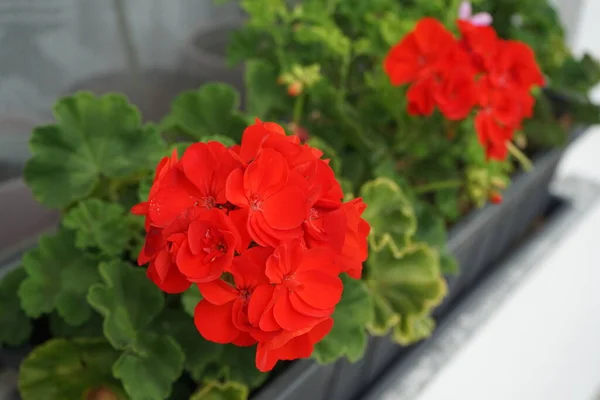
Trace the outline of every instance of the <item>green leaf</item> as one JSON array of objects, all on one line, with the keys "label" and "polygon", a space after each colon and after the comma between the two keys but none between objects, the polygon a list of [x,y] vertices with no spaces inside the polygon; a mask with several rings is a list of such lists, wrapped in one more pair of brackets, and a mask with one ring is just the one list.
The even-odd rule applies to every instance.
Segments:
[{"label": "green leaf", "polygon": [[397,183],[388,178],[378,178],[364,184],[360,191],[360,195],[367,205],[362,217],[371,224],[372,244],[376,252],[390,240],[400,247],[407,245],[416,231],[417,225],[415,214],[409,197],[405,194]]},{"label": "green leaf", "polygon": [[451,221],[453,221],[457,219],[461,216],[460,212],[459,199],[459,189],[444,189],[438,191],[434,193],[435,199],[434,201],[436,206],[444,216],[446,218]]},{"label": "green leaf", "polygon": [[7,344],[10,346],[17,346],[26,342],[30,337],[32,330],[32,324],[29,318],[22,309],[18,293],[18,289],[21,282],[28,276],[22,266],[10,271],[4,276],[0,282],[0,345]]},{"label": "green leaf", "polygon": [[127,102],[126,98],[120,95],[110,94],[98,97],[86,92],[80,92],[75,95],[63,98],[54,106],[55,124],[39,127],[34,130],[30,143],[33,156],[26,165],[24,175],[37,200],[49,207],[64,207],[75,201],[89,196],[99,184],[101,177],[115,178],[126,177],[155,166],[156,162],[164,151],[164,144],[157,131],[153,126],[142,126],[139,111]]},{"label": "green leaf", "polygon": [[250,60],[246,63],[245,70],[246,104],[246,110],[249,115],[256,118],[266,119],[270,110],[281,103],[283,90],[277,83],[277,70],[273,65],[263,60]]},{"label": "green leaf", "polygon": [[198,332],[194,324],[193,318],[181,310],[175,309],[165,309],[156,320],[152,327],[154,331],[172,336],[176,340],[183,350],[185,355],[185,369],[189,372],[193,379],[199,382],[203,380],[205,372],[210,365],[218,362],[222,357],[224,346],[216,343],[205,340]]},{"label": "green leaf", "polygon": [[240,97],[238,92],[231,86],[221,83],[209,83],[196,90],[183,92],[174,100],[170,114],[165,118],[167,126],[179,129],[187,135],[196,140],[200,140],[207,136],[222,135],[238,141],[241,137],[243,131],[246,126],[246,121],[237,111],[240,105]]},{"label": "green leaf", "polygon": [[393,242],[388,242],[379,252],[372,252],[368,260],[369,272],[369,278],[367,283],[373,299],[375,310],[375,317],[368,327],[372,334],[383,335],[387,333],[391,327],[396,327],[400,324],[402,335],[396,335],[395,339],[404,344],[422,339],[423,328],[414,324],[422,324],[424,319],[441,301],[446,293],[446,283],[441,273],[438,254],[435,250],[423,243],[414,243],[400,250],[396,248]]},{"label": "green leaf", "polygon": [[268,377],[268,374],[260,372],[256,367],[255,361],[256,349],[254,346],[246,347],[240,347],[233,345],[224,345],[223,353],[220,362],[224,368],[224,376],[225,380],[232,380],[243,383],[252,389],[261,386]]},{"label": "green leaf", "polygon": [[351,42],[349,38],[345,36],[342,30],[334,24],[328,24],[325,26],[311,26],[305,25],[301,26],[294,32],[296,40],[300,43],[307,44],[317,43],[323,45],[328,49],[328,53],[336,55],[342,58],[348,56],[351,49]]},{"label": "green leaf", "polygon": [[134,267],[124,262],[114,261],[102,263],[99,268],[100,273],[104,282],[93,285],[90,289],[87,297],[88,301],[104,318],[103,328],[105,336],[114,347],[120,349],[130,348],[138,343],[140,336],[156,316],[160,313],[164,306],[164,298],[161,292],[151,281],[146,278],[144,269]]},{"label": "green leaf", "polygon": [[115,377],[121,380],[125,389],[131,400],[162,400],[170,396],[172,385],[182,373],[185,356],[181,348],[173,338],[165,335],[143,334],[136,343],[135,348],[122,354],[113,366],[113,373]]},{"label": "green leaf", "polygon": [[199,141],[202,142],[206,143],[210,141],[215,141],[220,143],[226,146],[226,147],[230,147],[236,145],[236,141],[226,136],[218,135],[214,135],[210,136],[206,136]]},{"label": "green leaf", "polygon": [[190,400],[247,400],[249,395],[249,388],[243,384],[233,381],[229,381],[222,383],[215,381],[209,381],[200,390],[193,394]]},{"label": "green leaf", "polygon": [[373,306],[368,290],[364,281],[352,279],[345,275],[341,277],[344,284],[344,289],[341,301],[337,306],[333,315],[334,325],[330,333],[321,341],[316,344],[313,356],[319,363],[325,364],[330,363],[345,355],[351,363],[362,359],[367,343],[367,335],[365,327],[373,318]]},{"label": "green leaf", "polygon": [[402,317],[399,323],[394,328],[392,336],[395,341],[400,344],[405,346],[430,337],[435,328],[435,321],[430,316],[416,315],[408,315]]},{"label": "green leaf", "polygon": [[413,239],[418,242],[423,242],[428,244],[437,250],[440,258],[441,270],[443,274],[452,274],[457,272],[458,268],[457,260],[449,252],[447,246],[447,235],[445,222],[432,206],[420,202],[414,205],[417,219],[417,231]]},{"label": "green leaf", "polygon": [[202,296],[199,290],[197,285],[191,285],[186,291],[182,293],[181,298],[181,302],[183,307],[187,314],[193,317],[195,308],[202,298]]},{"label": "green leaf", "polygon": [[85,337],[94,338],[101,337],[104,335],[102,326],[103,320],[99,313],[93,312],[89,320],[87,320],[84,324],[77,326],[68,325],[61,316],[56,313],[49,314],[49,328],[52,337],[73,338],[81,338]]},{"label": "green leaf", "polygon": [[53,400],[82,399],[88,391],[102,387],[107,387],[116,393],[120,392],[119,384],[113,377],[110,368],[119,355],[104,339],[69,339],[56,338],[48,341],[34,349],[21,364],[18,384],[21,397],[25,400]]},{"label": "green leaf", "polygon": [[91,316],[92,311],[85,299],[89,287],[100,279],[98,272],[98,259],[75,248],[75,240],[74,233],[64,229],[60,229],[55,236],[44,236],[40,239],[38,247],[26,253],[23,259],[23,265],[28,276],[19,287],[19,295],[23,309],[30,317],[37,318],[56,309],[61,317],[68,323],[74,326],[84,323]]},{"label": "green leaf", "polygon": [[106,255],[115,257],[122,253],[131,237],[127,221],[125,209],[121,205],[114,203],[109,203],[98,199],[92,198],[78,203],[76,207],[72,208],[64,218],[63,223],[65,227],[74,231],[76,235],[75,244],[80,249],[96,248]]},{"label": "green leaf", "polygon": [[267,28],[271,28],[276,21],[278,16],[282,14],[286,11],[286,3],[282,0],[241,0],[240,5],[244,11],[250,15],[249,24],[254,27]]}]

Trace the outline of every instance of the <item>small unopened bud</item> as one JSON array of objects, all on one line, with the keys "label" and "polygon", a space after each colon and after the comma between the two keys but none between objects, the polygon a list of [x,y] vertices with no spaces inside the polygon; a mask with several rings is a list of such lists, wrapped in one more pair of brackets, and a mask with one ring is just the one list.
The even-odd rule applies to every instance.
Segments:
[{"label": "small unopened bud", "polygon": [[502,203],[503,199],[502,194],[496,191],[491,191],[489,195],[489,199],[491,203],[495,204],[499,204]]},{"label": "small unopened bud", "polygon": [[288,87],[287,91],[289,95],[294,97],[297,96],[302,92],[303,86],[301,82],[295,82],[291,84]]},{"label": "small unopened bud", "polygon": [[117,400],[117,396],[111,391],[107,388],[103,387],[99,387],[101,388],[94,389],[86,393],[85,399],[88,400]]},{"label": "small unopened bud", "polygon": [[277,79],[277,81],[276,79],[277,84],[281,85],[285,84],[286,79],[285,79],[284,75],[280,75]]}]

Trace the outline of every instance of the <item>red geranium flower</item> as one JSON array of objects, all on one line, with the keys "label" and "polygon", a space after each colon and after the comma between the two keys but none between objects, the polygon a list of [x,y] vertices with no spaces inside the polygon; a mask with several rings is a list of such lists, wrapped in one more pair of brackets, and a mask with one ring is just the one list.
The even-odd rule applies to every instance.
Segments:
[{"label": "red geranium flower", "polygon": [[500,41],[494,29],[490,26],[485,26],[475,25],[468,21],[458,19],[457,23],[461,36],[460,45],[467,53],[470,57],[470,63],[478,72],[482,73],[486,72],[495,61],[495,57],[497,53]]},{"label": "red geranium flower", "polygon": [[400,85],[415,81],[429,74],[439,59],[444,56],[444,53],[456,45],[456,41],[451,32],[448,31],[440,22],[433,18],[426,17],[420,20],[413,31],[407,35],[396,45],[389,52],[384,61],[384,68],[390,79],[392,85]]},{"label": "red geranium flower", "polygon": [[168,171],[161,180],[155,192],[149,198],[149,216],[152,224],[161,227],[166,226],[185,211],[193,207],[209,209],[226,202],[225,193],[225,185],[228,175],[236,168],[240,167],[241,163],[234,158],[234,153],[230,152],[225,146],[217,142],[197,143],[189,147],[179,163]]},{"label": "red geranium flower", "polygon": [[205,339],[218,343],[231,343],[241,346],[248,346],[257,342],[250,334],[256,329],[249,323],[247,313],[248,303],[254,291],[259,285],[268,284],[268,280],[264,273],[266,260],[273,253],[271,248],[254,247],[235,258],[230,271],[234,282],[233,286],[221,280],[198,284],[199,289],[203,298],[195,308],[194,319],[197,329]]},{"label": "red geranium flower", "polygon": [[177,255],[176,261],[180,271],[192,282],[208,282],[219,278],[223,272],[231,266],[236,248],[241,251],[241,239],[235,227],[227,215],[220,210],[212,208],[200,211],[190,223],[187,232],[187,236],[183,241]]},{"label": "red geranium flower", "polygon": [[336,259],[336,254],[324,248],[305,249],[300,240],[294,240],[278,247],[267,261],[265,273],[274,286],[262,286],[257,288],[250,302],[249,309],[250,322],[265,332],[272,332],[281,330],[292,331],[297,331],[313,326],[332,313],[336,304],[340,301],[343,288],[342,282],[338,276],[341,271]]},{"label": "red geranium flower", "polygon": [[179,162],[176,154],[160,161],[148,201],[133,208],[134,213],[146,216],[146,239],[139,257],[139,264],[149,263],[147,275],[162,291],[178,293],[196,283],[203,297],[195,309],[194,321],[201,336],[213,342],[249,346],[258,342],[256,364],[261,371],[271,370],[277,361],[309,357],[316,343],[330,331],[333,323],[331,316],[341,298],[343,285],[339,275],[344,271],[358,278],[366,257],[368,224],[360,217],[366,205],[359,199],[342,204],[344,194],[327,160],[322,160],[323,152],[300,142],[297,136],[287,136],[279,125],[258,120],[245,130],[241,145],[228,149],[216,142],[198,143],[189,147]]},{"label": "red geranium flower", "polygon": [[544,78],[536,62],[533,50],[526,44],[518,41],[508,40],[504,40],[500,42],[494,58],[494,62],[489,69],[489,78],[491,83],[496,87],[505,88],[509,90],[515,88],[528,91],[533,86],[544,86]]},{"label": "red geranium flower", "polygon": [[233,204],[248,211],[247,229],[250,236],[258,245],[274,247],[284,241],[302,236],[302,224],[308,214],[307,192],[308,190],[306,182],[297,172],[291,170],[282,154],[270,148],[264,148],[246,170],[238,169],[232,172],[227,181],[227,199]]}]

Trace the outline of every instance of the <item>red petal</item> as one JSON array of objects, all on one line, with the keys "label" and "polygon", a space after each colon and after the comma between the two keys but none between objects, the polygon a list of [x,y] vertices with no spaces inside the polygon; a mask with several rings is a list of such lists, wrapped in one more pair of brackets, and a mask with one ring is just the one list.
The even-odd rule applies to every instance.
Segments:
[{"label": "red petal", "polygon": [[144,216],[148,214],[148,210],[149,210],[147,201],[145,201],[133,206],[131,209],[131,213],[132,213],[136,215],[140,215]]},{"label": "red petal", "polygon": [[177,268],[173,263],[171,258],[171,254],[166,251],[162,251],[158,253],[158,254],[153,264],[154,264],[155,270],[160,280],[163,281],[165,280],[168,273],[171,268]]},{"label": "red petal", "polygon": [[247,228],[249,234],[252,240],[264,247],[275,247],[280,244],[285,235],[276,236],[280,233],[269,227],[264,218],[264,215],[260,212],[254,212],[250,211]]},{"label": "red petal", "polygon": [[288,294],[283,294],[275,304],[273,309],[273,313],[278,325],[283,329],[289,331],[297,331],[312,326],[318,322],[319,318],[308,316],[300,313],[294,309],[290,301]]},{"label": "red petal", "polygon": [[187,209],[195,204],[196,199],[185,187],[172,185],[174,186],[168,186],[158,191],[149,201],[149,217],[154,225],[160,227],[164,227],[171,223],[174,219]]},{"label": "red petal", "polygon": [[299,254],[296,262],[298,266],[297,269],[298,272],[305,271],[316,270],[329,275],[336,276],[341,273],[341,266],[337,254],[328,248],[319,247],[304,251],[300,254]]},{"label": "red petal", "polygon": [[295,228],[301,225],[303,221],[307,218],[308,212],[308,205],[306,195],[299,187],[293,186],[287,186],[264,201],[262,207],[265,219],[269,226],[275,229],[285,230]]},{"label": "red petal", "polygon": [[268,332],[272,332],[277,331],[281,329],[274,316],[274,307],[271,306],[266,309],[264,314],[262,315],[260,320],[258,326],[262,331]]},{"label": "red petal", "polygon": [[253,345],[257,343],[257,340],[252,337],[249,333],[245,332],[240,332],[239,336],[231,343],[233,344],[240,347],[248,347]]},{"label": "red petal", "polygon": [[266,264],[267,260],[273,252],[272,248],[256,247],[249,249],[240,255],[234,258],[231,270],[237,288],[254,288],[260,285],[268,284],[269,281],[265,273]]},{"label": "red petal", "polygon": [[272,256],[267,259],[265,273],[270,280],[271,283],[282,283],[285,276],[290,275],[295,272],[298,265],[302,258],[304,249],[299,239],[295,239],[287,243],[285,243],[275,249]]},{"label": "red petal", "polygon": [[271,302],[274,292],[274,287],[270,285],[262,285],[257,287],[256,287],[251,296],[248,305],[248,315],[249,321],[253,326],[258,327],[260,319]]},{"label": "red petal", "polygon": [[204,299],[205,299],[211,304],[220,306],[232,301],[239,297],[237,290],[225,282],[221,280],[217,280],[212,282],[204,283],[200,283],[197,285]]},{"label": "red petal", "polygon": [[311,343],[315,344],[323,339],[327,335],[328,335],[332,328],[335,321],[331,318],[327,318],[327,319],[321,322],[317,325],[308,333],[308,337]]},{"label": "red petal", "polygon": [[194,322],[201,335],[207,340],[217,343],[225,344],[230,343],[236,339],[241,332],[233,325],[232,312],[233,302],[220,306],[213,305],[205,300],[201,300],[195,308],[194,317]]},{"label": "red petal", "polygon": [[259,343],[257,349],[255,361],[257,369],[262,372],[268,372],[272,370],[276,364],[278,360],[275,354],[271,351],[267,350],[263,344]]},{"label": "red petal", "polygon": [[241,209],[233,210],[229,212],[229,217],[232,223],[235,227],[239,235],[240,239],[240,246],[238,250],[241,253],[249,247],[251,240],[247,227],[249,212],[248,208],[243,208]]},{"label": "red petal", "polygon": [[244,171],[240,168],[232,171],[227,180],[226,185],[226,197],[229,202],[240,207],[248,207],[248,201],[245,190],[244,185]]},{"label": "red petal", "polygon": [[244,162],[250,162],[255,158],[259,151],[265,138],[268,136],[269,132],[264,127],[261,121],[257,120],[255,124],[247,127],[243,132],[239,154]]},{"label": "red petal", "polygon": [[149,279],[158,287],[163,291],[167,293],[174,294],[181,293],[185,291],[190,287],[191,283],[187,280],[185,276],[180,273],[176,268],[171,268],[168,275],[167,275],[166,279],[162,280],[159,278],[154,266],[150,264],[146,272]]},{"label": "red petal", "polygon": [[326,309],[334,307],[340,301],[343,290],[343,286],[342,282],[337,276],[333,276],[318,270],[311,270],[307,271],[297,272],[296,279],[304,284],[304,288],[297,290],[298,296],[309,305],[318,309]]},{"label": "red petal", "polygon": [[322,309],[317,309],[309,305],[303,300],[299,297],[297,293],[293,292],[289,296],[291,304],[295,310],[302,314],[313,317],[326,317],[332,315],[334,308],[327,309],[321,310]]},{"label": "red petal", "polygon": [[183,171],[192,184],[196,186],[201,194],[205,196],[209,196],[213,195],[210,190],[214,178],[215,170],[218,164],[218,160],[214,156],[207,143],[195,143],[187,148],[181,160],[181,164]]},{"label": "red petal", "polygon": [[244,187],[248,193],[259,196],[264,199],[281,189],[283,185],[287,182],[289,173],[289,168],[283,155],[276,151],[271,149],[263,149],[255,161],[249,165],[244,174]]},{"label": "red petal", "polygon": [[277,357],[281,360],[293,360],[302,358],[306,358],[310,357],[313,352],[314,348],[313,344],[310,341],[306,333],[293,339],[289,341],[286,345],[279,349],[275,350]]},{"label": "red petal", "polygon": [[211,263],[205,264],[204,261],[204,255],[195,256],[191,251],[187,239],[182,244],[176,256],[176,262],[179,269],[190,281],[199,283],[212,281],[220,277],[226,265],[231,262],[231,257],[224,256]]}]

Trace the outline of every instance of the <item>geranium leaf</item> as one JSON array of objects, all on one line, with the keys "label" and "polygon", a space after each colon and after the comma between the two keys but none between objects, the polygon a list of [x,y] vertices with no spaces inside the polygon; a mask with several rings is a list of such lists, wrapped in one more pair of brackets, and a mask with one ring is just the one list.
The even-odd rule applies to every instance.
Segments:
[{"label": "geranium leaf", "polygon": [[72,208],[64,218],[63,223],[65,227],[75,231],[76,236],[75,243],[78,248],[83,249],[95,248],[99,250],[107,256],[117,256],[123,252],[132,235],[127,224],[126,211],[122,206],[116,203],[109,203],[95,198],[91,198],[78,203],[76,207]]},{"label": "geranium leaf", "polygon": [[31,334],[32,326],[30,319],[22,310],[18,292],[19,285],[28,276],[22,266],[10,271],[4,275],[0,281],[0,345],[5,344],[12,346],[17,346],[22,344],[28,340]]},{"label": "geranium leaf", "polygon": [[225,380],[231,380],[243,383],[252,389],[261,386],[269,375],[261,372],[256,368],[255,360],[256,350],[255,346],[245,347],[241,347],[233,345],[224,345],[224,349],[221,358],[220,363],[224,368]]},{"label": "geranium leaf", "polygon": [[395,335],[395,339],[405,344],[422,339],[423,335],[422,326],[407,326],[407,324],[422,324],[424,319],[441,301],[446,293],[446,284],[440,270],[439,257],[436,250],[423,243],[414,243],[400,250],[397,249],[393,242],[389,242],[380,251],[371,253],[368,261],[369,271],[368,286],[374,301],[375,317],[368,327],[373,334],[382,335],[387,333],[391,327],[397,327],[399,323],[402,334]]},{"label": "geranium leaf", "polygon": [[144,270],[120,261],[103,262],[99,268],[104,283],[94,284],[90,289],[87,297],[88,301],[104,318],[103,328],[105,336],[114,347],[120,349],[129,348],[137,343],[140,335],[164,307],[164,298],[161,292],[151,281],[146,278]]},{"label": "geranium leaf", "polygon": [[202,298],[202,296],[199,290],[197,285],[191,285],[186,291],[182,293],[181,297],[180,297],[183,308],[187,314],[193,317],[195,308]]},{"label": "geranium leaf", "polygon": [[43,236],[39,241],[38,247],[26,253],[23,259],[23,265],[28,277],[24,279],[19,288],[19,295],[23,309],[31,317],[36,318],[55,309],[66,322],[75,326],[84,323],[90,316],[92,311],[85,299],[89,287],[100,279],[98,272],[98,259],[75,248],[75,240],[74,233],[65,229],[60,229],[55,236]]},{"label": "geranium leaf", "polygon": [[370,223],[371,227],[371,244],[376,252],[381,247],[385,246],[386,241],[391,240],[399,247],[406,246],[416,231],[417,225],[415,214],[410,200],[402,190],[399,185],[389,178],[378,178],[363,185],[360,191],[360,195],[367,205],[362,217]]},{"label": "geranium leaf", "polygon": [[239,140],[246,125],[244,118],[237,111],[240,105],[240,97],[238,92],[229,85],[221,83],[209,83],[196,90],[183,92],[174,100],[170,114],[165,119],[164,126],[171,129],[178,129],[195,140],[200,140],[206,136],[221,135]]},{"label": "geranium leaf", "polygon": [[449,252],[447,246],[447,237],[446,226],[444,220],[436,211],[433,207],[423,203],[416,203],[415,209],[417,220],[417,232],[415,233],[414,240],[420,242],[424,242],[437,249],[440,258],[441,270],[443,274],[452,274],[457,272],[458,268],[458,264],[455,258]]},{"label": "geranium leaf", "polygon": [[82,399],[87,392],[102,387],[113,389],[113,394],[121,391],[120,386],[111,374],[111,367],[119,355],[105,339],[90,339],[86,338],[72,339],[55,338],[48,341],[34,349],[21,364],[18,384],[21,397],[25,400],[36,400],[40,399],[49,400]]},{"label": "geranium leaf", "polygon": [[116,378],[120,379],[131,400],[163,400],[170,395],[173,384],[182,373],[184,361],[184,354],[178,343],[171,337],[167,335],[159,335],[144,333],[139,335],[134,348],[125,351],[113,365],[113,373]]},{"label": "geranium leaf", "polygon": [[435,328],[435,321],[430,316],[422,315],[407,315],[402,317],[399,323],[394,328],[392,338],[398,343],[402,345],[408,345],[429,337],[433,332]]},{"label": "geranium leaf", "polygon": [[64,207],[91,194],[99,183],[101,177],[116,178],[129,176],[148,168],[153,168],[157,160],[164,151],[164,144],[156,129],[151,126],[142,126],[139,111],[122,96],[113,94],[98,97],[86,92],[80,92],[60,100],[54,107],[55,124],[39,127],[34,130],[30,143],[33,155],[25,167],[24,175],[37,200],[50,207]]},{"label": "geranium leaf", "polygon": [[102,325],[103,321],[102,316],[95,312],[93,312],[90,318],[83,324],[76,326],[69,325],[59,314],[55,312],[50,314],[49,319],[49,327],[52,337],[73,338],[81,338],[86,337],[95,338],[103,336],[103,329]]},{"label": "geranium leaf", "polygon": [[316,344],[313,356],[319,363],[330,363],[345,355],[351,362],[355,362],[362,358],[367,342],[367,335],[365,327],[373,318],[373,307],[367,287],[363,281],[352,279],[345,275],[342,278],[344,285],[344,289],[341,301],[337,306],[333,315],[334,325],[330,333],[321,341]]},{"label": "geranium leaf", "polygon": [[153,330],[172,336],[176,340],[183,350],[185,355],[185,368],[196,381],[200,382],[204,378],[206,367],[213,363],[218,363],[222,357],[224,346],[216,343],[205,340],[198,332],[194,324],[193,318],[183,311],[176,309],[165,309],[159,316],[153,324]]},{"label": "geranium leaf", "polygon": [[258,118],[265,119],[272,108],[281,104],[283,90],[277,83],[277,70],[273,65],[264,60],[249,60],[245,66],[246,107],[246,110],[250,116]]},{"label": "geranium leaf", "polygon": [[229,381],[222,383],[215,381],[208,381],[202,388],[192,395],[191,400],[247,400],[249,395],[249,390],[247,386],[241,383],[233,381]]}]

